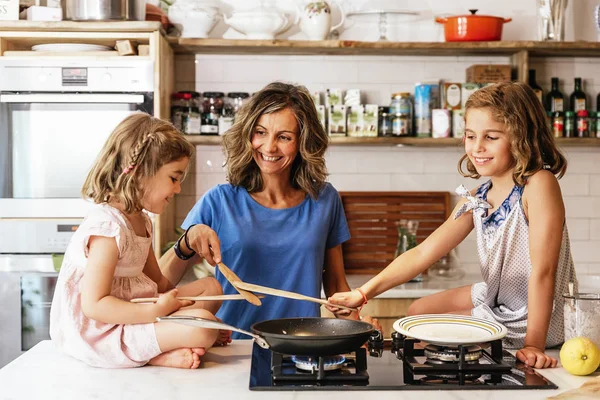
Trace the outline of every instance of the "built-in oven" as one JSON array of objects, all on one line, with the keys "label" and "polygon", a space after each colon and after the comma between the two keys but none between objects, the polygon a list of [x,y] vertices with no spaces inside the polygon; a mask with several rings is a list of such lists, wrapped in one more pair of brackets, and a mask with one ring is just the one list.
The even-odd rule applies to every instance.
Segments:
[{"label": "built-in oven", "polygon": [[152,60],[132,57],[68,57],[55,57],[23,58],[0,57],[0,305],[0,368],[39,341],[48,338],[48,322],[50,306],[57,275],[54,265],[59,265],[69,240],[92,204],[81,197],[81,187],[89,170],[106,140],[116,125],[125,117],[136,111],[153,112],[154,72]]}]

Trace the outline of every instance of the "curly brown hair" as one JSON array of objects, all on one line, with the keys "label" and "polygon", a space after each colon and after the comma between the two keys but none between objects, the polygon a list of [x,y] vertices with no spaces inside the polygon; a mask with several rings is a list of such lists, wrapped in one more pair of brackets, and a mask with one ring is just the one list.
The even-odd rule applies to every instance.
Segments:
[{"label": "curly brown hair", "polygon": [[91,199],[97,204],[114,200],[123,204],[126,213],[142,210],[142,200],[144,193],[143,182],[154,176],[163,165],[185,158],[191,158],[195,152],[195,147],[185,139],[183,135],[170,123],[141,112],[137,112],[127,117],[117,125],[107,140],[86,178],[81,191],[84,198]]},{"label": "curly brown hair", "polygon": [[316,199],[322,187],[326,180],[327,174],[324,156],[328,145],[329,139],[322,125],[319,120],[316,108],[308,90],[303,86],[277,82],[273,82],[251,96],[247,103],[243,105],[236,116],[234,124],[223,137],[223,150],[225,154],[227,170],[227,179],[233,186],[241,186],[251,193],[263,190],[263,180],[260,169],[253,158],[253,150],[251,142],[252,134],[259,119],[262,115],[276,112],[288,108],[292,110],[296,118],[299,135],[299,152],[293,163],[290,176],[292,187],[299,189]]},{"label": "curly brown hair", "polygon": [[[479,89],[470,96],[465,105],[465,120],[468,120],[469,109],[476,109],[485,108],[489,110],[494,120],[505,125],[510,139],[512,156],[515,161],[513,176],[513,181],[520,186],[524,185],[528,178],[540,170],[547,169],[560,179],[566,173],[567,161],[556,145],[550,126],[546,119],[546,113],[542,105],[531,88],[527,84],[520,82],[503,82]],[[458,170],[463,176],[478,179],[480,175],[465,153],[458,162]],[[467,172],[463,172],[462,165],[465,160]]]}]

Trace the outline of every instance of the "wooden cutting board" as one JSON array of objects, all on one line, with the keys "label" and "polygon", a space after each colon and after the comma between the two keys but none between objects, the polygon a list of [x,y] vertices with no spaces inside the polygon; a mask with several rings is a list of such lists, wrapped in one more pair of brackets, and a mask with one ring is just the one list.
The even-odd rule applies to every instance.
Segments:
[{"label": "wooden cutting board", "polygon": [[340,192],[351,235],[351,239],[343,244],[344,265],[347,273],[364,274],[377,274],[393,260],[398,240],[397,222],[402,219],[410,219],[419,221],[419,227],[417,231],[417,243],[421,242],[443,223],[450,214],[450,192]]}]

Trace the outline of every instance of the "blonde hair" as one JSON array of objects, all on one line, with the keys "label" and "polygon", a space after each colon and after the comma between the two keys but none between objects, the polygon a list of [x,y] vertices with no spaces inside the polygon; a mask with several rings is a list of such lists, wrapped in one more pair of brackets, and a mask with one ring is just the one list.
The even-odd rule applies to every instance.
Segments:
[{"label": "blonde hair", "polygon": [[[560,179],[566,173],[567,161],[556,145],[550,126],[546,118],[546,113],[542,105],[530,87],[523,82],[503,82],[479,89],[470,96],[465,105],[465,119],[468,119],[469,110],[485,108],[489,110],[494,120],[505,125],[510,139],[511,151],[515,163],[513,175],[513,180],[518,186],[523,186],[528,178],[540,170],[547,169]],[[463,176],[478,179],[480,175],[465,153],[458,162],[458,170]],[[462,165],[465,160],[467,172],[463,172]]]},{"label": "blonde hair", "polygon": [[127,117],[119,123],[108,138],[86,178],[82,188],[82,196],[98,203],[117,201],[123,204],[126,213],[142,210],[143,182],[154,176],[163,165],[185,158],[192,158],[195,149],[172,124],[139,111]]},{"label": "blonde hair", "polygon": [[252,135],[258,120],[262,115],[277,112],[286,108],[291,109],[296,118],[298,129],[299,152],[293,163],[290,177],[292,186],[305,192],[316,199],[321,188],[325,182],[327,175],[324,155],[327,148],[329,139],[318,117],[317,111],[309,92],[304,86],[288,84],[280,82],[273,82],[251,96],[248,102],[242,106],[236,117],[233,125],[223,137],[223,149],[226,157],[227,179],[233,186],[241,186],[251,193],[263,190],[263,181],[260,170],[253,158]]}]

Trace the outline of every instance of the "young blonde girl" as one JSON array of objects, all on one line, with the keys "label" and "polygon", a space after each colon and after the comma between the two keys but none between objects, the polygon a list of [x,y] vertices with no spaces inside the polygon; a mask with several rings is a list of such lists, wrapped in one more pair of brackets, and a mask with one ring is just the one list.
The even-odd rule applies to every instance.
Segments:
[{"label": "young blonde girl", "polygon": [[563,342],[563,293],[567,291],[569,282],[577,283],[570,248],[563,201],[556,175],[561,178],[566,170],[566,160],[557,149],[542,107],[532,90],[524,83],[501,83],[478,90],[470,97],[466,105],[465,153],[457,166],[463,176],[476,178],[487,176],[489,180],[470,192],[462,186],[456,190],[462,198],[447,221],[418,246],[397,258],[378,275],[354,291],[336,294],[330,298],[331,302],[348,306],[359,306],[365,301],[397,285],[408,281],[453,249],[475,228],[477,234],[478,252],[484,282],[449,290],[417,300],[409,309],[409,314],[451,313],[469,315],[500,322],[507,327],[508,333],[504,340],[505,346],[518,349],[517,358],[528,365],[538,368],[555,367],[557,360],[544,354],[545,347],[555,346]]},{"label": "young blonde girl", "polygon": [[[51,310],[50,334],[54,342],[68,354],[92,366],[110,368],[134,367],[148,364],[185,368],[197,368],[206,349],[214,344],[228,342],[227,333],[168,323],[155,323],[156,318],[174,313],[213,319],[220,305],[216,302],[199,302],[179,301],[176,296],[207,295],[222,294],[221,287],[215,279],[207,278],[176,289],[161,273],[151,245],[153,225],[145,211],[160,214],[181,188],[194,148],[172,125],[143,113],[136,113],[124,119],[110,135],[86,179],[82,189],[82,195],[96,203],[73,236],[68,246],[58,279]],[[156,304],[136,304],[129,302],[132,298],[159,296]]]}]

